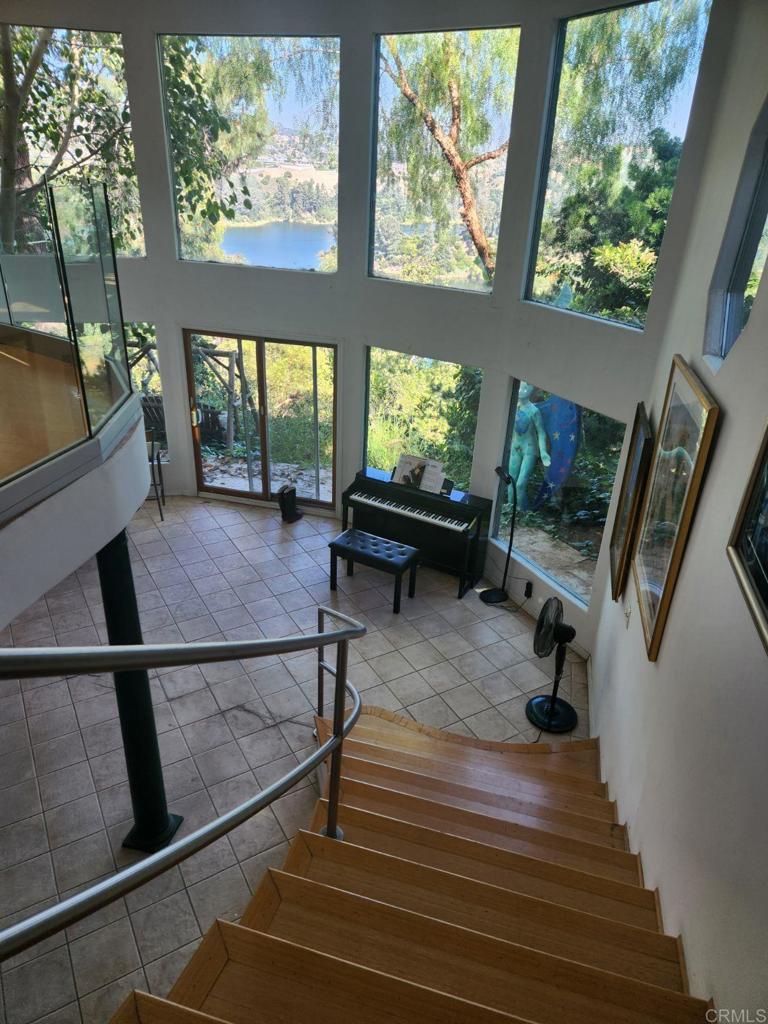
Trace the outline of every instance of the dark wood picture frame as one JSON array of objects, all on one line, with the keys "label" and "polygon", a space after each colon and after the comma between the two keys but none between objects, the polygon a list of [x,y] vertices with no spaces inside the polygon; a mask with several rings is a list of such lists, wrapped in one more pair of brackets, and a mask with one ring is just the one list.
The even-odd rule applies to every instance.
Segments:
[{"label": "dark wood picture frame", "polygon": [[720,407],[680,355],[674,355],[647,482],[632,563],[640,614],[649,661],[657,659],[663,635],[714,437]]},{"label": "dark wood picture frame", "polygon": [[612,596],[614,601],[618,601],[624,591],[631,562],[632,549],[649,469],[653,445],[653,434],[644,403],[639,402],[636,409],[621,488],[609,546]]},{"label": "dark wood picture frame", "polygon": [[744,493],[727,547],[728,556],[764,647],[768,655],[768,424],[767,426]]}]

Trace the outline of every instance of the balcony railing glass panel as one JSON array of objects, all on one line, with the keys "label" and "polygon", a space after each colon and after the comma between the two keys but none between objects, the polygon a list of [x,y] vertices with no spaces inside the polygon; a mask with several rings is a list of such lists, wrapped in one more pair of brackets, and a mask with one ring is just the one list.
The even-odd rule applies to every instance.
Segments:
[{"label": "balcony railing glass panel", "polygon": [[130,394],[129,374],[107,200],[103,185],[58,184],[51,188],[51,200],[60,239],[61,255],[70,302],[70,313],[80,357],[86,402],[92,430],[96,430]]}]

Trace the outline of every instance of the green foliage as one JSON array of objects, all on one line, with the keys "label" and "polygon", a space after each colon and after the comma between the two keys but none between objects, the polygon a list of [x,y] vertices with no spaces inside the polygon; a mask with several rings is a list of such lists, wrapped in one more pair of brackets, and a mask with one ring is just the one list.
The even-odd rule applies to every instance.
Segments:
[{"label": "green foliage", "polygon": [[652,133],[649,152],[632,158],[625,167],[622,154],[617,148],[601,166],[585,163],[556,215],[543,224],[534,287],[537,298],[577,310],[637,324],[644,322],[683,142],[658,129]]},{"label": "green foliage", "polygon": [[[493,274],[506,149],[506,138],[514,90],[519,34],[518,28],[385,36],[381,38],[375,262],[377,273],[423,283],[488,287]],[[399,216],[394,217],[388,207],[399,206]]]},{"label": "green foliage", "polygon": [[683,143],[661,127],[673,103],[683,107],[692,89],[709,13],[709,0],[656,0],[571,20],[566,32],[548,181],[533,291],[535,298],[572,309],[636,324],[644,323]]},{"label": "green foliage", "polygon": [[[108,183],[117,248],[125,254],[143,253],[143,240],[121,40],[117,33],[35,28],[30,26],[2,25],[0,29],[0,68],[4,78],[14,82],[15,97],[8,97],[4,86],[0,112],[0,142],[4,151],[2,188],[20,193],[21,208],[17,212],[9,202],[3,206],[1,231],[6,243],[14,230],[24,223],[24,209],[46,174],[52,181],[65,174],[69,179],[101,179]],[[16,151],[15,162],[8,164],[12,146]],[[18,119],[11,100],[19,101]]]},{"label": "green foliage", "polygon": [[413,454],[438,460],[443,464],[446,476],[454,480],[459,489],[468,490],[473,450],[482,371],[476,368],[375,348],[371,348],[370,359],[367,448],[367,465],[391,472],[401,454]]}]

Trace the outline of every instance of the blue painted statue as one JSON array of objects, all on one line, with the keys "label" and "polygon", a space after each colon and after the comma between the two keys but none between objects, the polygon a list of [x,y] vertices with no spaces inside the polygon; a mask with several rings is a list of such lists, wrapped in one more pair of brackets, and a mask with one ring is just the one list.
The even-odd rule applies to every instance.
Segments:
[{"label": "blue painted statue", "polygon": [[[509,456],[509,474],[514,480],[517,488],[518,508],[524,512],[528,507],[527,485],[539,459],[545,467],[549,467],[551,461],[548,449],[548,439],[542,415],[538,406],[529,399],[535,388],[526,382],[521,380],[518,391],[518,401]],[[513,488],[510,484],[508,498],[511,504],[513,500]]]}]

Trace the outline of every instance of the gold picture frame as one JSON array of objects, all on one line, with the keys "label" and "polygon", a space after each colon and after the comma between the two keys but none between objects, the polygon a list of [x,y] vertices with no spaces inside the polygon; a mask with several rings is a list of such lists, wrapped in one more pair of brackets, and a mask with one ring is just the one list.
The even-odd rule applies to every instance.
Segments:
[{"label": "gold picture frame", "polygon": [[768,424],[743,496],[726,550],[762,642],[768,654]]},{"label": "gold picture frame", "polygon": [[680,355],[674,355],[669,377],[646,489],[632,565],[648,657],[653,662],[657,658],[714,436],[720,408],[705,387]]},{"label": "gold picture frame", "polygon": [[653,435],[644,402],[637,405],[609,547],[612,597],[617,602],[624,591],[629,571],[633,544],[649,469],[653,445]]}]

